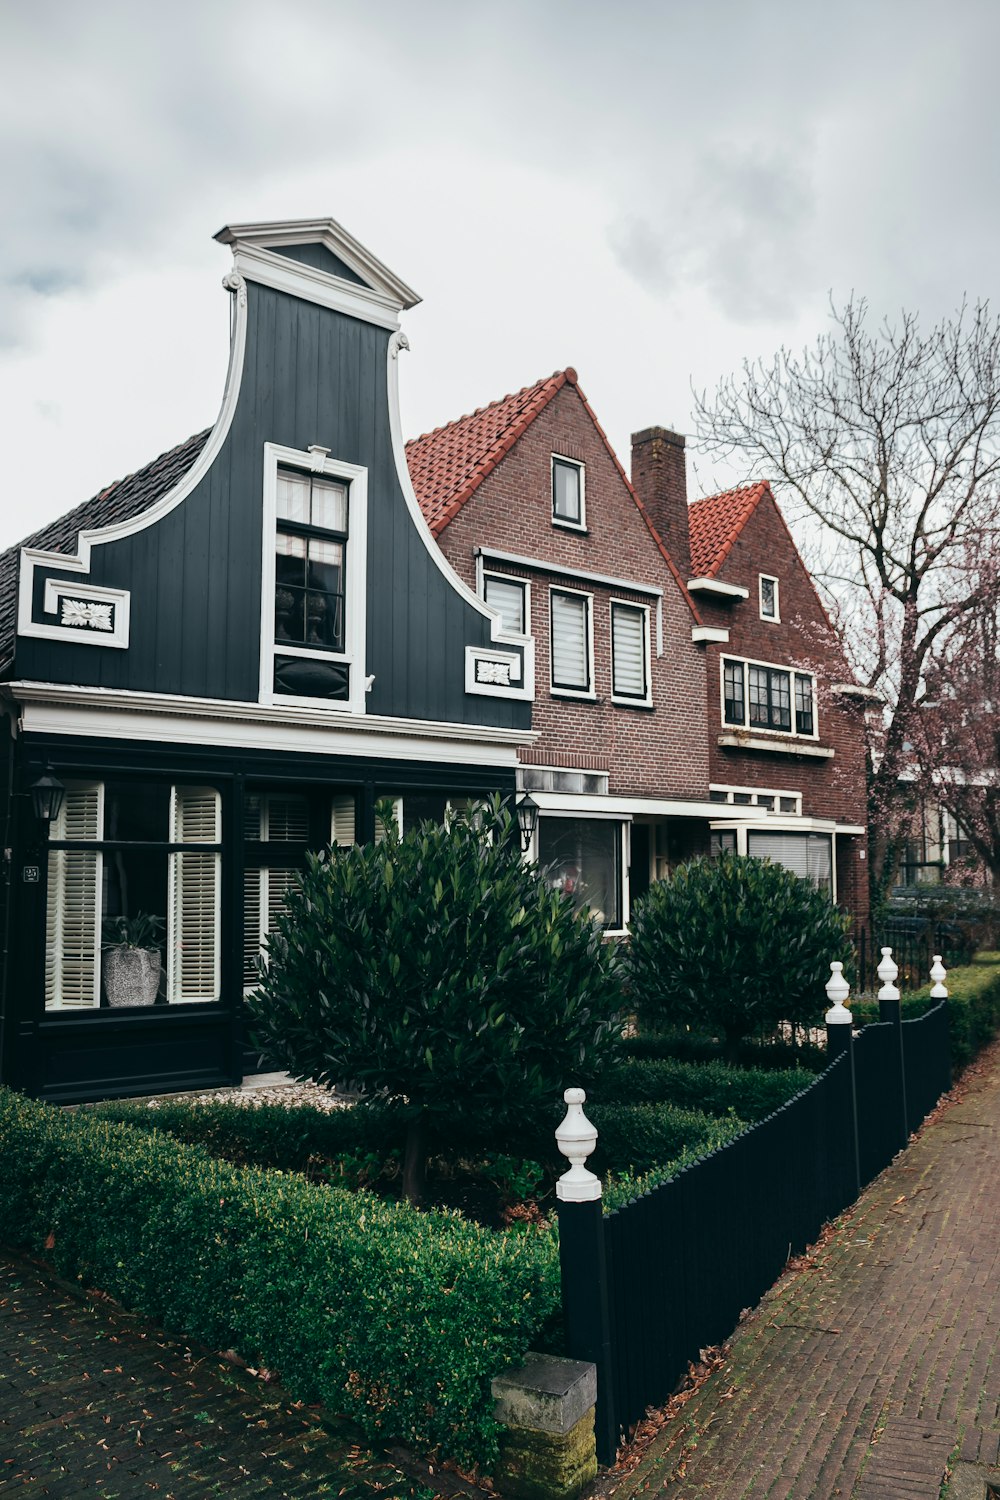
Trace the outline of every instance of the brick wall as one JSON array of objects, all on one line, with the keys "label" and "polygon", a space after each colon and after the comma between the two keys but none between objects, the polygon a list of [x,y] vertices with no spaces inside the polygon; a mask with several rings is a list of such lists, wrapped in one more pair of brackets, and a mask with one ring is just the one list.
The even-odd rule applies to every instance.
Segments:
[{"label": "brick wall", "polygon": [[[750,598],[723,604],[698,595],[699,609],[706,623],[730,628],[730,643],[710,646],[707,673],[710,778],[713,783],[802,793],[802,815],[866,826],[866,796],[863,710],[857,702],[830,695],[830,686],[853,680],[839,641],[831,628],[815,589],[775,503],[765,495],[744,528],[717,576],[720,581],[748,588]],[[719,734],[732,731],[722,721],[720,661],[726,654],[816,673],[818,744],[835,750],[832,760],[819,761],[793,755],[719,747]],[[838,839],[838,898],[861,920],[866,920],[868,907],[866,839],[862,836]],[[779,624],[761,620],[759,610],[759,574],[779,579]]]},{"label": "brick wall", "polygon": [[[527,578],[531,587],[531,626],[536,642],[536,696],[532,726],[541,736],[527,754],[535,764],[576,765],[609,770],[611,794],[706,799],[709,767],[705,715],[705,648],[691,643],[692,615],[574,384],[565,385],[482,484],[438,540],[446,556],[466,582],[475,586],[475,547],[488,546],[574,569],[652,584],[663,589],[663,656],[656,656],[656,608],[650,597],[536,571],[522,572],[506,564],[497,570]],[[549,586],[580,587],[592,593],[596,702],[551,695],[549,645]],[[612,598],[650,606],[652,709],[620,706],[611,702],[610,605]],[[586,533],[552,526],[550,466],[553,451],[585,464]]]}]

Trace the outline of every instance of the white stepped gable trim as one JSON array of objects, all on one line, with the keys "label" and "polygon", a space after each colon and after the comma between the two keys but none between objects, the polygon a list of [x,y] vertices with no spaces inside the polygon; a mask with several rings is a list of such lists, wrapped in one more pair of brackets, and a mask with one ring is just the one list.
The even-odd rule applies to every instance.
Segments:
[{"label": "white stepped gable trim", "polygon": [[[233,246],[234,254],[249,249],[271,250],[281,247],[320,243],[366,283],[359,291],[368,290],[381,296],[386,302],[399,308],[410,308],[421,301],[419,295],[391,271],[332,217],[314,219],[243,223],[224,226],[214,237],[217,242]],[[289,263],[316,277],[340,281],[344,280],[293,261]]]},{"label": "white stepped gable trim", "polygon": [[389,341],[387,356],[387,379],[391,446],[399,484],[412,521],[428,553],[450,587],[479,614],[490,621],[492,641],[502,645],[515,643],[523,647],[525,692],[517,696],[534,696],[534,639],[505,633],[500,615],[488,607],[480,596],[466,584],[447,559],[435,540],[417,499],[406,461],[399,405],[398,372],[398,353],[410,347],[404,333],[396,333]]},{"label": "white stepped gable trim", "polygon": [[[38,567],[85,575],[91,571],[91,548],[114,542],[140,532],[157,523],[187,498],[211,468],[228,434],[237,405],[243,374],[247,328],[246,286],[239,277],[227,277],[227,290],[235,292],[235,318],[225,390],[219,416],[206,442],[191,467],[176,485],[138,516],[106,527],[83,531],[79,534],[76,554],[72,555],[29,548],[21,548],[17,634],[23,636],[41,636],[48,639],[98,640],[79,631],[66,632],[66,627],[38,625],[32,620],[32,606],[34,571]],[[80,586],[65,580],[53,580],[77,597],[121,599],[128,604],[128,594],[123,591],[101,590],[95,585]],[[126,613],[126,635],[123,642],[102,637],[101,644],[128,646]]]}]

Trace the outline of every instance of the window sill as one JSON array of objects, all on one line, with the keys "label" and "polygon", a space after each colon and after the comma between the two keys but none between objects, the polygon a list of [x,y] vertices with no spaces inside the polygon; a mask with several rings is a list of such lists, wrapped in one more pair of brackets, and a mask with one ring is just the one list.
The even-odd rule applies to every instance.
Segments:
[{"label": "window sill", "polygon": [[612,695],[611,700],[614,706],[618,707],[629,708],[647,711],[653,711],[655,706],[651,700],[642,700],[624,697],[620,697]]},{"label": "window sill", "polygon": [[825,747],[809,740],[778,736],[773,738],[750,734],[743,731],[720,733],[717,743],[720,747],[780,754],[827,760],[832,759],[836,753],[832,747]]},{"label": "window sill", "polygon": [[570,521],[572,520],[558,518],[554,516],[552,518],[552,525],[560,529],[572,531],[583,535],[587,534],[588,529],[585,523]]},{"label": "window sill", "polygon": [[596,692],[592,690],[581,690],[566,688],[550,687],[550,693],[552,697],[567,698],[582,701],[596,702]]}]

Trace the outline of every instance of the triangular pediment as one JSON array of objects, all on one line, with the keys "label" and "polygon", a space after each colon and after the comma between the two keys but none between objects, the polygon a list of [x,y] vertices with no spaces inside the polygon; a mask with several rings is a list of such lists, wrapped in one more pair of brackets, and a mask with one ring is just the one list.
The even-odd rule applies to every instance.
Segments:
[{"label": "triangular pediment", "polygon": [[214,237],[218,242],[231,245],[236,253],[243,251],[263,251],[309,268],[311,273],[356,286],[360,286],[399,308],[410,308],[421,300],[418,294],[393,273],[332,218],[311,220],[278,221],[225,225]]}]

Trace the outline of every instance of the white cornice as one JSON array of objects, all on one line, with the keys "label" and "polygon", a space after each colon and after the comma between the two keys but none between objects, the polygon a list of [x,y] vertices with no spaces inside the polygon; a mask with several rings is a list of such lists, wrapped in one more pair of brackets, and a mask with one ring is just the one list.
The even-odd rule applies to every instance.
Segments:
[{"label": "white cornice", "polygon": [[704,577],[698,577],[687,581],[686,587],[690,593],[701,593],[717,596],[721,598],[744,599],[749,598],[749,590],[741,586],[728,584],[712,578]]},{"label": "white cornice", "polygon": [[[552,814],[585,818],[597,816],[625,818],[640,817],[680,817],[718,820],[721,811],[720,804],[704,801],[675,798],[653,798],[622,794],[618,795],[563,793],[532,790],[531,795],[542,811]],[[731,812],[741,824],[745,819],[740,815],[759,816],[759,810],[750,808],[732,808],[727,810],[727,822],[732,823]]]},{"label": "white cornice", "polygon": [[[334,219],[328,217],[317,219],[260,222],[226,225],[214,235],[215,241],[233,246],[235,254],[242,250],[269,249],[319,242],[365,282],[366,288],[380,294],[387,303],[397,308],[410,308],[421,301],[419,295],[397,276]],[[311,269],[326,281],[344,281],[331,274],[302,266],[303,270]]]},{"label": "white cornice", "polygon": [[664,592],[661,587],[638,581],[561,565],[548,561],[498,550],[491,547],[479,547],[474,549],[474,555],[483,558],[484,562],[492,561],[504,563],[527,570],[545,573],[655,598],[662,598]]},{"label": "white cornice", "polygon": [[300,299],[314,303],[355,318],[393,331],[398,328],[399,301],[367,287],[332,275],[258,246],[237,244],[234,248],[234,271],[237,275]]},{"label": "white cornice", "polygon": [[0,692],[19,704],[22,731],[149,741],[169,741],[200,746],[295,751],[329,755],[364,755],[408,759],[434,758],[451,764],[465,762],[514,767],[518,748],[538,739],[537,731],[365,715],[332,715],[327,711],[290,705],[256,705],[227,700],[207,699],[25,681],[2,684]]}]

